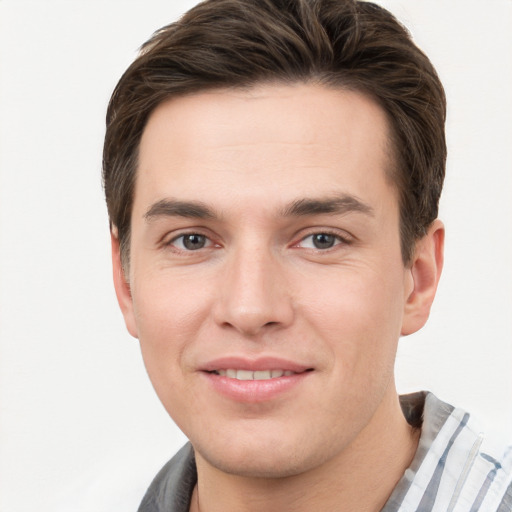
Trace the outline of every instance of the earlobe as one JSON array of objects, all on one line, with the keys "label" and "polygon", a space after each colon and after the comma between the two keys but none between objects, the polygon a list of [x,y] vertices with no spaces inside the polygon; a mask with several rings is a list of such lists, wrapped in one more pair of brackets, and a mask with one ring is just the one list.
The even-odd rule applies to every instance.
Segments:
[{"label": "earlobe", "polygon": [[125,274],[122,264],[121,259],[120,242],[114,229],[111,233],[112,258],[113,272],[113,278],[115,290],[118,302],[124,318],[126,326],[129,332],[133,337],[138,338],[130,286]]},{"label": "earlobe", "polygon": [[431,225],[426,235],[417,242],[412,263],[409,270],[413,285],[412,290],[406,298],[401,334],[404,336],[414,333],[423,327],[427,321],[437,288],[443,265],[444,257],[444,227],[441,221],[437,219]]}]

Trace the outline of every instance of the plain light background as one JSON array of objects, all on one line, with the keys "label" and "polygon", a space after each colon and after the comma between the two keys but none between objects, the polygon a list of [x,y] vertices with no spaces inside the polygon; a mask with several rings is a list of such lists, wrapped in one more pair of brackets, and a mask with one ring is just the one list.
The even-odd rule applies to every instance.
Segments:
[{"label": "plain light background", "polygon": [[[136,341],[127,335],[114,295],[111,277],[108,227],[100,180],[102,142],[106,104],[116,81],[135,56],[137,48],[156,29],[173,20],[191,6],[193,1],[0,0],[0,512],[108,512],[135,510],[153,475],[185,441],[158,401],[147,379]],[[445,270],[430,321],[422,332],[401,340],[396,369],[399,391],[431,389],[443,399],[474,412],[488,428],[512,437],[512,35],[512,0],[441,0],[382,1],[405,24],[437,68],[447,92],[449,107],[447,128],[449,159],[441,212],[447,231]]]}]

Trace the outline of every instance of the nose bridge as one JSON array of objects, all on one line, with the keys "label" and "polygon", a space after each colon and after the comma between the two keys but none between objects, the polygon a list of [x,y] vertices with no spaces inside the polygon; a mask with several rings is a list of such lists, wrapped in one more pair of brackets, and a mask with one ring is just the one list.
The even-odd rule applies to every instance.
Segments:
[{"label": "nose bridge", "polygon": [[253,335],[270,326],[285,326],[292,320],[293,312],[291,299],[279,257],[273,252],[269,244],[263,244],[254,237],[234,246],[230,252],[225,270],[225,277],[223,284],[222,297],[217,306],[217,321],[224,325],[228,325],[245,334]]}]

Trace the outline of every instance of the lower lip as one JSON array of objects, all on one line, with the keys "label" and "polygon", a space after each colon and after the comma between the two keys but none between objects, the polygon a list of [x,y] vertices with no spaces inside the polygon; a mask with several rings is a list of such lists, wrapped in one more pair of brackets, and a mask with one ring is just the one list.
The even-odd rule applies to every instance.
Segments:
[{"label": "lower lip", "polygon": [[308,371],[287,376],[284,376],[271,379],[259,380],[240,380],[218,375],[213,373],[203,372],[212,387],[219,393],[235,401],[241,402],[254,403],[269,401],[291,390],[304,381],[312,372]]}]

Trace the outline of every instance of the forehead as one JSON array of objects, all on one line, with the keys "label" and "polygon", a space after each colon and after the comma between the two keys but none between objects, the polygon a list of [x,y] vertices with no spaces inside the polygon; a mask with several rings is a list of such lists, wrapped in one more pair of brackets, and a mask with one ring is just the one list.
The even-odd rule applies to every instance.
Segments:
[{"label": "forehead", "polygon": [[158,106],[148,121],[141,140],[135,202],[155,202],[164,194],[208,201],[227,196],[234,200],[248,201],[252,198],[261,202],[273,194],[281,196],[284,202],[302,196],[324,195],[339,187],[342,192],[358,196],[368,188],[368,184],[387,182],[387,171],[390,166],[390,142],[388,121],[385,112],[375,101],[361,93],[308,84],[292,85],[265,85],[243,90],[215,90],[171,99]]}]

